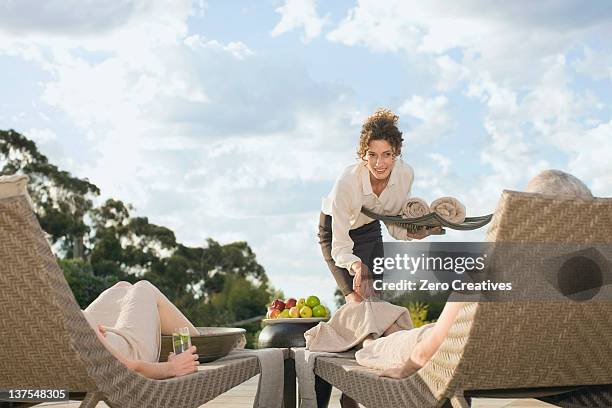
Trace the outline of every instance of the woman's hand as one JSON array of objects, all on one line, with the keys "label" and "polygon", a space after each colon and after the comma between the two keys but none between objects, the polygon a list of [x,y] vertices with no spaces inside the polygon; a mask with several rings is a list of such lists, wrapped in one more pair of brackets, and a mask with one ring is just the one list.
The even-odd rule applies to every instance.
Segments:
[{"label": "woman's hand", "polygon": [[196,350],[196,346],[192,346],[187,350],[177,355],[170,353],[168,357],[168,363],[170,368],[170,372],[171,376],[176,377],[197,372],[197,368],[199,364],[198,358],[199,358],[198,354],[195,354]]},{"label": "woman's hand", "polygon": [[363,299],[369,299],[374,293],[372,277],[367,266],[360,261],[352,263],[351,268],[355,274],[353,278],[353,291]]}]

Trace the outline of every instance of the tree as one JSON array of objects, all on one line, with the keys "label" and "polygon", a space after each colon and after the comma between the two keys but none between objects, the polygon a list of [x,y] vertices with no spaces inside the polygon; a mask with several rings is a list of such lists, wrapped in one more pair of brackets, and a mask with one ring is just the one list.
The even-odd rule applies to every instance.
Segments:
[{"label": "tree", "polygon": [[91,265],[83,260],[75,259],[67,259],[63,260],[59,260],[59,264],[79,306],[83,309],[87,307],[101,292],[113,285],[115,281],[106,277],[98,277],[93,275],[91,269]]},{"label": "tree", "polygon": [[90,258],[94,275],[101,277],[114,277],[124,280],[147,279],[155,285],[179,307],[187,316],[204,325],[222,325],[263,314],[272,296],[272,290],[268,285],[268,279],[264,269],[257,261],[255,254],[246,242],[238,242],[222,245],[210,237],[203,247],[191,247],[178,243],[173,232],[167,228],[150,223],[146,217],[131,217],[131,207],[118,200],[111,199],[91,211],[92,233],[90,241],[93,245]]},{"label": "tree", "polygon": [[85,254],[84,238],[89,229],[84,219],[86,214],[92,209],[92,198],[100,193],[99,188],[87,180],[74,177],[68,172],[59,170],[56,166],[48,162],[48,158],[39,152],[34,142],[14,130],[0,131],[0,175],[21,173],[30,177],[29,189],[41,226],[51,237],[53,243],[60,242],[67,258],[84,258]]}]

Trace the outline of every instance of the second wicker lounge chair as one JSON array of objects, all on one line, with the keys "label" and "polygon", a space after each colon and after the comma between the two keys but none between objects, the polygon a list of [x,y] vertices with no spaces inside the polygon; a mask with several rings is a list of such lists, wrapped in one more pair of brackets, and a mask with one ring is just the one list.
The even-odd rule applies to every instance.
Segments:
[{"label": "second wicker lounge chair", "polygon": [[[403,380],[380,377],[378,372],[359,366],[355,361],[337,358],[317,358],[314,371],[320,378],[369,408],[470,406],[470,397],[538,398],[559,406],[581,408],[612,407],[612,302],[609,297],[602,301],[568,302],[537,301],[514,302],[469,302],[459,314],[446,339],[431,360],[417,373]],[[557,199],[535,194],[504,191],[489,230],[488,241],[520,243],[558,243],[612,245],[612,199],[577,200]]]}]

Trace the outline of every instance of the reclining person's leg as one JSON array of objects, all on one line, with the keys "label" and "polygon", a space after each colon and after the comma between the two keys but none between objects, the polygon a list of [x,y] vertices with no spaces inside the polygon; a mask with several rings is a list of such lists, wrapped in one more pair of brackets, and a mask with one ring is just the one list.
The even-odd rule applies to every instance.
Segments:
[{"label": "reclining person's leg", "polygon": [[130,347],[130,356],[139,360],[150,361],[157,361],[159,356],[160,342],[160,319],[158,311],[157,301],[153,292],[145,285],[140,284],[140,282],[126,289],[124,296],[121,302],[121,307],[115,325],[106,329],[111,332],[115,331],[127,340]]},{"label": "reclining person's leg", "polygon": [[182,327],[188,327],[190,335],[199,335],[198,331],[194,326],[184,315],[159,289],[149,282],[145,280],[136,283],[134,286],[142,289],[138,290],[148,290],[154,297],[158,308],[161,330],[162,335],[171,335],[173,330]]},{"label": "reclining person's leg", "polygon": [[105,290],[84,310],[84,314],[90,323],[95,322],[94,327],[99,324],[110,327],[114,326],[121,309],[122,301],[127,291],[132,285],[128,282],[120,281],[113,286]]}]

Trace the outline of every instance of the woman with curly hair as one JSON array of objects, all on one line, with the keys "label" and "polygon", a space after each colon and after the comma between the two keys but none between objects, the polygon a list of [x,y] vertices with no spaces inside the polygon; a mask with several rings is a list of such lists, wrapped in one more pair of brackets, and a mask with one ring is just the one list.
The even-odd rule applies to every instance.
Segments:
[{"label": "woman with curly hair", "polygon": [[[398,116],[389,110],[381,108],[366,119],[362,126],[357,153],[358,162],[346,168],[336,181],[332,191],[323,201],[318,234],[324,258],[346,300],[358,302],[372,295],[373,287],[371,271],[374,257],[383,257],[382,246],[382,237],[380,221],[372,219],[361,213],[362,206],[378,214],[391,215],[398,215],[410,193],[414,176],[413,169],[401,160],[402,132],[397,128]],[[389,223],[385,223],[390,235],[399,240],[422,239],[434,230],[423,230],[411,233],[406,228]]]}]

